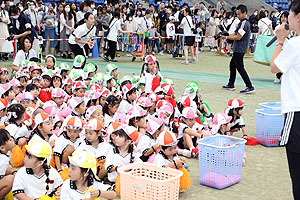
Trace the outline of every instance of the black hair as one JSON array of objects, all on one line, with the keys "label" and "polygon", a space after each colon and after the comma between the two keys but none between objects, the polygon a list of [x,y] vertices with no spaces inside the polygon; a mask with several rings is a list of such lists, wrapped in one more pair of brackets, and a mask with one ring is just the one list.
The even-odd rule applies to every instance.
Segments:
[{"label": "black hair", "polygon": [[[134,126],[135,127],[134,121],[137,120],[139,121],[140,120],[145,117],[143,116],[139,116],[141,117],[134,117],[129,119],[128,125],[130,126]],[[138,128],[137,126],[136,128]]]},{"label": "black hair", "polygon": [[108,110],[108,105],[111,105],[112,107],[118,104],[120,104],[120,100],[116,97],[113,95],[111,95],[107,97],[105,104],[103,108],[103,113],[109,115],[109,110],[108,112],[109,108]]},{"label": "black hair", "polygon": [[85,173],[84,174],[88,172],[87,180],[87,184],[90,185],[92,185],[94,180],[96,180],[94,175],[91,169],[89,168],[84,168],[80,167],[81,172]]},{"label": "black hair", "polygon": [[52,76],[51,82],[51,86],[54,87],[53,83],[55,78],[58,78],[59,79],[61,83],[60,88],[63,84],[62,79],[60,77],[56,76],[54,76],[53,78]]},{"label": "black hair", "polygon": [[35,89],[39,89],[39,87],[35,84],[33,83],[31,83],[27,85],[25,89],[25,92],[29,92]]},{"label": "black hair", "polygon": [[213,11],[212,9],[211,17],[214,17],[215,13],[218,13],[218,11],[214,9]]},{"label": "black hair", "polygon": [[9,119],[8,118],[9,123],[14,123],[15,125],[15,121],[20,120],[23,115],[25,112],[25,107],[24,109],[23,105],[19,104],[12,104],[8,107],[7,112],[10,113],[10,112],[15,113],[11,115]]},{"label": "black hair", "polygon": [[185,13],[186,12],[189,14],[187,15],[191,15],[191,11],[189,7],[185,9]]},{"label": "black hair", "polygon": [[259,19],[265,18],[266,16],[265,12],[264,11],[260,11],[258,17],[259,15]]},{"label": "black hair", "polygon": [[48,58],[52,58],[52,60],[54,64],[56,63],[55,60],[54,56],[46,56],[46,61]]},{"label": "black hair", "polygon": [[240,4],[237,8],[237,10],[240,10],[242,14],[243,13],[247,13],[247,11],[248,11],[246,6],[242,4]]},{"label": "black hair", "polygon": [[2,128],[1,130],[0,128],[0,146],[5,145],[5,144],[10,138],[10,134],[7,130]]},{"label": "black hair", "polygon": [[120,19],[120,12],[119,11],[116,11],[113,13],[113,17],[110,19],[109,24],[110,26],[111,24],[113,20],[113,19],[118,18],[116,19]]},{"label": "black hair", "polygon": [[52,80],[51,76],[47,75],[43,75],[42,78],[50,81]]},{"label": "black hair", "polygon": [[[145,62],[142,66],[141,75],[140,74],[141,77],[146,74],[144,74],[145,72],[144,73],[145,66],[148,66],[147,62],[146,64]],[[157,65],[157,70],[160,71],[159,63],[160,62],[156,61]],[[146,68],[147,73],[148,72],[148,68]]]},{"label": "black hair", "polygon": [[123,81],[121,84],[121,87],[120,88],[122,89],[124,85],[128,84],[132,84],[133,83],[129,80],[125,80],[127,81]]},{"label": "black hair", "polygon": [[32,57],[32,59],[31,57],[29,61],[34,61],[32,62],[40,63],[41,62],[39,58],[35,57]]},{"label": "black hair", "polygon": [[[288,18],[289,14],[289,12],[285,11],[280,15],[280,19],[279,17],[280,21],[280,24],[282,24],[281,16],[282,17],[283,16],[287,18]],[[288,24],[288,21],[287,22]]]},{"label": "black hair", "polygon": [[[129,140],[132,141],[132,140],[123,129],[119,129],[119,130],[115,132],[116,135],[120,137],[123,137],[127,140],[125,141]],[[132,142],[129,147],[128,152],[129,152],[131,153],[130,158],[130,163],[133,163],[134,161],[134,155],[133,157],[134,147]]]},{"label": "black hair", "polygon": [[94,105],[97,103],[98,99],[90,99],[88,102],[86,108],[87,106],[87,108],[91,106],[92,102]]},{"label": "black hair", "polygon": [[84,14],[84,18],[77,23],[77,26],[79,26],[85,23],[85,20],[88,20],[89,16],[94,14],[90,13],[92,12],[88,12]]},{"label": "black hair", "polygon": [[85,101],[82,102],[75,107],[75,108],[79,108],[81,104],[85,103],[83,102]]},{"label": "black hair", "polygon": [[[62,122],[61,121],[57,121],[53,126],[53,130],[56,130],[57,126],[59,128],[61,128],[62,124]],[[59,125],[60,122],[60,127]]]},{"label": "black hair", "polygon": [[136,92],[137,90],[137,88],[132,88],[131,90],[127,92],[126,96],[127,98],[127,95],[130,95]]},{"label": "black hair", "polygon": [[164,151],[170,146],[161,146],[162,150]]},{"label": "black hair", "polygon": [[9,15],[11,16],[13,14],[18,14],[19,11],[20,13],[20,9],[16,6],[14,5],[10,7],[9,10]]},{"label": "black hair", "polygon": [[11,87],[11,88],[3,93],[2,98],[4,98],[8,96],[9,96],[9,92],[13,90],[13,87]]}]

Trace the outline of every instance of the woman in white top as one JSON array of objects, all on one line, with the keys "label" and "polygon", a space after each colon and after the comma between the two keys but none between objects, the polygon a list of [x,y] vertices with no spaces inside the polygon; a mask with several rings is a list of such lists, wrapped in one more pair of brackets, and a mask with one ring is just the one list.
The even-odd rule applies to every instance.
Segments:
[{"label": "woman in white top", "polygon": [[105,54],[103,59],[108,62],[109,61],[108,56],[112,57],[111,58],[110,62],[117,62],[117,60],[115,60],[116,49],[117,45],[117,37],[119,32],[124,32],[121,30],[120,17],[120,12],[116,11],[113,16],[109,24],[108,34],[107,35],[108,49],[106,54]]},{"label": "woman in white top", "polygon": [[[3,2],[0,8],[0,33],[1,37],[5,38],[9,36],[8,27],[8,23],[10,23],[9,16],[8,12],[2,8],[6,7],[5,6],[4,2]],[[8,54],[6,53],[9,53],[13,51],[13,47],[12,42],[10,42],[6,40],[1,40],[0,43],[0,52],[5,54],[1,54],[0,61],[2,57],[2,60],[7,61],[8,59]]]},{"label": "woman in white top", "polygon": [[20,62],[24,60],[28,60],[28,61],[33,57],[37,57],[37,56],[36,52],[32,49],[32,41],[30,37],[28,36],[24,37],[20,40],[20,49],[17,53],[13,62],[13,64],[12,68],[14,71],[18,71],[20,66]]},{"label": "woman in white top", "polygon": [[[218,25],[217,22],[218,12],[217,10],[213,10],[209,19],[209,20],[206,31],[206,36],[214,36],[216,34],[217,26]],[[217,51],[217,41],[213,38],[210,37],[205,39],[205,45],[210,47],[210,49],[212,52]]]},{"label": "woman in white top", "polygon": [[195,60],[194,54],[194,50],[193,46],[195,42],[195,37],[193,33],[192,29],[195,29],[192,18],[191,17],[191,12],[190,8],[186,8],[184,11],[184,17],[181,22],[181,27],[183,24],[184,28],[183,27],[184,31],[183,32],[185,37],[184,42],[184,48],[185,62],[184,60],[183,64],[189,64],[188,57],[188,50],[190,47],[192,57],[190,61],[190,62],[194,62]]},{"label": "woman in white top", "polygon": [[77,22],[80,22],[83,18],[84,20],[84,17],[86,13],[88,10],[88,5],[84,2],[82,3],[81,3],[79,7],[80,11],[79,10],[76,14],[76,18]]},{"label": "woman in white top", "polygon": [[29,1],[28,9],[25,10],[24,13],[31,21],[32,26],[33,26],[36,33],[36,35],[38,35],[38,31],[36,30],[39,30],[39,22],[37,22],[41,20],[38,20],[38,12],[34,9],[36,9],[36,3],[33,1]]},{"label": "woman in white top", "polygon": [[258,35],[272,35],[274,34],[272,26],[272,21],[266,16],[265,12],[260,11],[259,16],[258,26],[259,28]]},{"label": "woman in white top", "polygon": [[75,56],[79,55],[83,55],[88,56],[88,50],[93,48],[95,42],[93,39],[94,35],[95,37],[96,30],[95,23],[95,19],[93,14],[88,12],[84,15],[84,19],[83,19],[78,23],[79,25],[70,36],[69,39],[69,44],[72,51],[75,55]]}]

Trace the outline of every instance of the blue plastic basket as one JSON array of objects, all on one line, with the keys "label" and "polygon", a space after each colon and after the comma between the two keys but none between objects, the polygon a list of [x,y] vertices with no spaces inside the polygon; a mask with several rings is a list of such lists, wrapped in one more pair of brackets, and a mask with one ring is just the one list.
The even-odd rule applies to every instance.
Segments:
[{"label": "blue plastic basket", "polygon": [[208,137],[198,140],[199,156],[199,172],[200,184],[212,187],[219,189],[223,189],[237,183],[241,180],[243,157],[246,140],[234,137],[228,136],[223,136],[212,136]]},{"label": "blue plastic basket", "polygon": [[267,108],[279,110],[281,109],[281,102],[266,102],[264,103],[260,103],[259,105],[261,109],[265,109]]},{"label": "blue plastic basket", "polygon": [[263,146],[271,147],[278,146],[284,122],[284,118],[281,114],[281,110],[268,108],[266,109],[260,109],[256,110],[256,138],[260,144],[265,145]]}]

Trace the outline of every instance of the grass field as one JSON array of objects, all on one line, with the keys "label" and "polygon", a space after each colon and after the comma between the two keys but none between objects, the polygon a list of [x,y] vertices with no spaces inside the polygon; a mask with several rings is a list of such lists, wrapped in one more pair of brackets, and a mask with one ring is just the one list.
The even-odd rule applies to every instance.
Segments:
[{"label": "grass field", "polygon": [[[246,102],[244,110],[244,118],[249,136],[255,137],[255,109],[259,108],[258,104],[262,102],[275,102],[280,101],[280,85],[273,85],[274,75],[270,73],[269,66],[258,64],[253,61],[253,57],[249,56],[244,59],[246,68],[253,83],[256,88],[256,93],[249,95],[242,95],[238,92],[245,87],[238,74],[236,87],[236,91],[225,91],[220,89],[222,85],[227,83],[229,71],[228,68],[230,57],[218,55],[214,53],[204,52],[199,55],[199,60],[193,64],[187,65],[181,65],[182,59],[171,59],[171,55],[157,56],[163,76],[174,79],[175,83],[175,91],[177,96],[182,95],[186,83],[190,80],[198,80],[204,101],[208,102],[211,107],[214,114],[223,112],[229,99],[234,98],[239,98]],[[288,171],[288,167],[284,148],[269,148],[260,146],[246,146],[247,158],[247,163],[243,170],[242,178],[241,182],[223,190],[219,190],[200,185],[199,180],[198,159],[189,159],[187,162],[191,174],[192,182],[192,187],[187,191],[179,195],[181,200],[194,200],[198,199],[207,200],[218,200],[241,199],[245,200],[292,199],[291,183]],[[131,58],[125,57],[120,57],[118,62],[120,75],[137,73],[141,70],[142,62],[131,62]],[[103,71],[106,63],[100,60],[95,60],[101,71]],[[7,67],[11,62],[3,62],[2,67]],[[241,133],[237,133],[236,136],[241,136]],[[71,63],[71,60],[63,60]]]}]

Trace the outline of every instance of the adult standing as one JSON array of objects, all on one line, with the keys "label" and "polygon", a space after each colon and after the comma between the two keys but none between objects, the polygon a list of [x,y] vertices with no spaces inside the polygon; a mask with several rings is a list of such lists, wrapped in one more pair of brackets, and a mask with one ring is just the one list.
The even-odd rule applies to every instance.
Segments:
[{"label": "adult standing", "polygon": [[[110,22],[109,25],[109,33],[107,34],[108,50],[104,56],[104,58],[103,58],[106,62],[110,61],[113,62],[118,62],[115,59],[117,44],[117,37],[119,32],[122,32],[121,28],[120,17],[120,12],[116,11],[115,10],[113,17]],[[109,60],[108,56],[112,57],[111,58],[111,60]]]},{"label": "adult standing", "polygon": [[271,35],[273,34],[272,21],[266,16],[265,12],[262,12],[262,10],[259,14],[258,29],[259,27],[258,34],[259,35]]},{"label": "adult standing", "polygon": [[[211,17],[209,19],[209,23],[208,21],[206,32],[206,36],[214,36],[216,34],[217,26],[217,22],[218,12],[217,10],[213,10],[211,14]],[[210,37],[208,38],[206,38],[205,42],[207,46],[209,46],[211,51],[214,52],[218,51],[217,50],[217,42],[214,38]]]},{"label": "adult standing", "polygon": [[96,31],[95,23],[95,19],[93,14],[88,12],[84,15],[84,19],[82,19],[79,23],[78,21],[78,26],[70,36],[69,39],[69,44],[71,49],[75,56],[80,55],[85,55],[87,58],[89,51],[89,49],[92,49],[95,43],[96,42],[92,39],[95,35]]},{"label": "adult standing", "polygon": [[38,42],[35,38],[38,36],[36,34],[29,18],[20,12],[19,8],[16,6],[14,5],[10,7],[9,12],[10,17],[12,17],[12,25],[14,32],[13,31],[14,36],[13,40],[19,40],[23,37],[29,36],[30,37],[32,41],[33,48],[37,53],[38,47]]},{"label": "adult standing", "polygon": [[82,21],[80,20],[84,19],[84,16],[86,12],[87,12],[89,7],[88,6],[86,2],[84,2],[80,4],[79,9],[79,10],[76,14],[76,18],[77,22]]},{"label": "adult standing", "polygon": [[249,17],[249,22],[251,26],[251,30],[250,43],[251,53],[254,53],[255,49],[256,40],[258,31],[258,10],[254,10],[253,14]]},{"label": "adult standing", "polygon": [[[74,29],[75,23],[73,13],[72,15],[70,5],[66,5],[64,9],[64,11],[60,16],[60,30],[61,30],[60,34],[60,38],[62,39],[69,38],[69,37],[72,33]],[[62,57],[64,58],[69,57],[67,58],[72,58],[71,53],[71,49],[70,49],[68,41],[60,41],[60,45],[59,49],[62,53]]]},{"label": "adult standing", "polygon": [[30,58],[37,57],[36,51],[32,49],[32,41],[30,37],[28,36],[24,36],[20,41],[20,49],[17,53],[13,62],[12,68],[14,71],[18,71],[20,66],[20,62],[24,60],[30,61],[28,60],[32,59]]},{"label": "adult standing", "polygon": [[[3,9],[4,5],[5,5],[3,1],[2,3],[0,3],[2,5],[0,9],[0,35],[5,38],[9,36],[8,27],[8,23],[10,22],[8,13],[7,11]],[[13,50],[13,48],[12,43],[6,40],[1,40],[0,43],[0,52],[2,55],[0,56],[0,60],[7,61],[8,59],[8,53],[12,52]]]},{"label": "adult standing", "polygon": [[248,20],[247,19],[247,7],[244,5],[239,5],[237,8],[237,16],[240,21],[240,22],[234,33],[229,35],[230,36],[222,36],[221,39],[234,40],[232,51],[233,49],[233,54],[232,58],[230,62],[230,76],[228,84],[224,86],[221,87],[224,89],[231,90],[235,90],[235,85],[234,87],[236,76],[236,70],[238,71],[246,85],[245,89],[240,91],[240,93],[245,94],[247,94],[255,92],[255,88],[253,87],[249,77],[244,67],[244,60],[243,62],[244,55],[248,50],[250,39],[250,24]]},{"label": "adult standing", "polygon": [[[284,126],[280,141],[280,146],[286,146],[286,151],[290,175],[292,181],[293,195],[295,200],[300,200],[300,145],[300,95],[299,91],[300,85],[300,59],[299,55],[300,51],[299,49],[300,43],[300,0],[293,0],[290,6],[290,13],[288,19],[290,31],[285,30],[285,22],[280,27],[276,29],[277,43],[271,59],[271,72],[274,73],[282,72],[281,91],[281,113],[284,114]],[[297,33],[298,37],[294,37],[287,41],[283,49],[283,45],[291,30]]]},{"label": "adult standing", "polygon": [[188,57],[188,51],[190,48],[192,57],[190,61],[191,62],[197,61],[196,60],[194,56],[194,50],[193,46],[195,42],[195,37],[193,33],[192,29],[195,29],[192,18],[191,17],[191,12],[190,8],[186,8],[184,11],[184,17],[181,22],[181,26],[182,24],[184,27],[183,31],[185,39],[184,40],[184,49],[185,61],[182,62],[182,64],[189,64]]},{"label": "adult standing", "polygon": [[221,8],[223,8],[227,5],[225,1],[223,0],[219,0],[217,4],[217,8],[216,8],[219,13],[221,10]]}]

